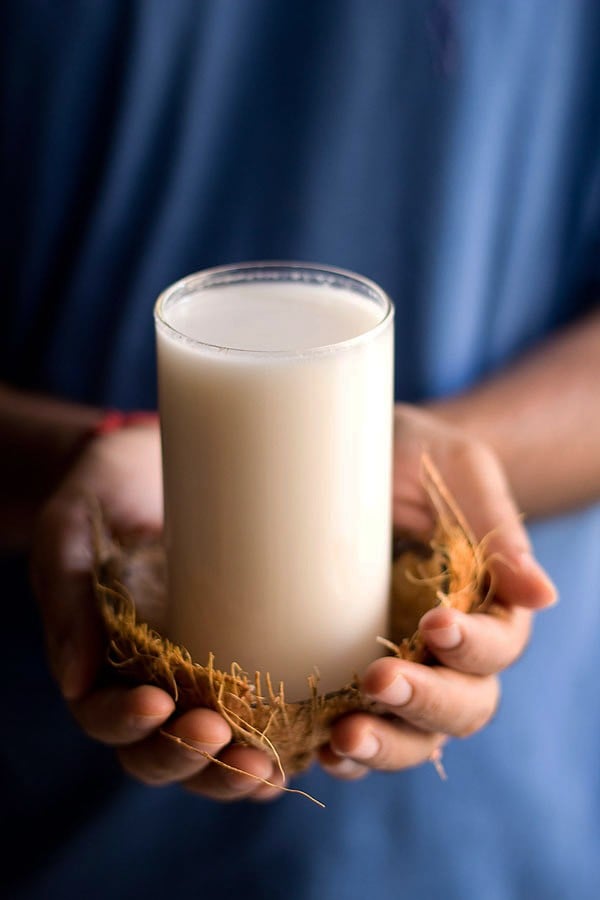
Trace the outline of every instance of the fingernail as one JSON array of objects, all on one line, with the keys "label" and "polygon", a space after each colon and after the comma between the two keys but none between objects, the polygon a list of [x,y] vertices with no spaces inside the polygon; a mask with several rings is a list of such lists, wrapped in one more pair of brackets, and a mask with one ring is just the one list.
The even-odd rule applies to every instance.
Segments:
[{"label": "fingernail", "polygon": [[425,630],[427,644],[438,649],[447,650],[454,649],[458,647],[462,641],[462,634],[460,628],[455,622],[448,626]]},{"label": "fingernail", "polygon": [[[196,739],[173,735],[167,732],[166,735],[177,743],[181,753],[188,758],[197,760],[200,758],[210,758],[213,760],[224,746],[224,742],[216,742],[200,741]],[[155,725],[160,725],[159,720]]]},{"label": "fingernail", "polygon": [[331,774],[338,776],[352,776],[358,772],[363,771],[362,767],[351,758],[341,758],[340,761],[334,764],[322,764],[323,768]]},{"label": "fingernail", "polygon": [[[162,714],[149,715],[135,714],[130,717],[131,725],[136,729],[143,732],[146,732],[150,729],[157,727],[165,722],[166,716]],[[181,739],[188,743],[192,743],[186,739]]]},{"label": "fingernail", "polygon": [[347,754],[349,756],[353,759],[368,761],[376,756],[380,750],[381,746],[379,741],[375,735],[371,732],[368,732],[363,738],[358,745],[352,752]]},{"label": "fingernail", "polygon": [[372,699],[377,700],[385,704],[393,706],[401,706],[406,704],[412,698],[412,686],[402,675],[398,674],[390,685],[380,691],[376,694],[371,694]]}]

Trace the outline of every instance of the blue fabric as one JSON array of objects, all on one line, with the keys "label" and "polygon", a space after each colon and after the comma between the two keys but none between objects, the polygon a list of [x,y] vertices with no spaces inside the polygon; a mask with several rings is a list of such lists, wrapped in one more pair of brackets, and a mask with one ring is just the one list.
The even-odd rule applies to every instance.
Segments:
[{"label": "blue fabric", "polygon": [[[552,330],[578,317],[598,296],[600,233],[600,5],[592,0],[309,0],[208,0],[202,1],[12,0],[0,12],[3,327],[0,331],[0,376],[13,383],[95,403],[151,408],[156,403],[152,302],[168,282],[209,265],[260,258],[309,260],[350,268],[378,281],[396,301],[396,397],[411,401],[450,394],[492,373]],[[563,603],[537,620],[534,639],[524,658],[503,677],[504,700],[493,725],[470,740],[451,742],[445,756],[449,780],[442,784],[431,766],[343,785],[314,770],[298,783],[328,804],[324,811],[292,795],[270,806],[219,806],[171,789],[145,789],[121,775],[110,751],[87,740],[72,723],[44,667],[39,626],[19,561],[1,566],[8,597],[20,597],[4,611],[8,640],[0,685],[5,736],[0,744],[2,811],[10,828],[1,876],[12,898],[156,898],[206,895],[309,900],[422,897],[464,900],[592,900],[600,880],[600,710],[595,683],[595,652],[600,622],[600,509],[591,509],[531,526],[538,555],[560,587]]]}]

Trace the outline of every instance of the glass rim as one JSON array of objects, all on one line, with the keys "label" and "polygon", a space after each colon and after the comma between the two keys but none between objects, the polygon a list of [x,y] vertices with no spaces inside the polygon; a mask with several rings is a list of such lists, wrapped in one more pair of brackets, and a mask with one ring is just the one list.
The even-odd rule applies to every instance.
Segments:
[{"label": "glass rim", "polygon": [[[350,270],[322,264],[297,261],[264,260],[244,262],[222,265],[201,270],[187,275],[166,287],[159,295],[154,305],[154,318],[156,326],[178,341],[213,353],[238,355],[248,358],[254,357],[267,358],[298,358],[329,354],[352,348],[362,343],[367,343],[375,339],[394,318],[394,306],[390,297],[377,283],[366,277]],[[168,321],[165,314],[165,306],[176,293],[191,292],[190,288],[197,287],[200,292],[204,283],[214,277],[256,272],[255,281],[270,282],[268,278],[261,279],[259,274],[262,269],[265,273],[279,271],[283,273],[304,270],[317,276],[315,283],[325,285],[329,282],[335,289],[335,280],[342,280],[359,285],[366,289],[361,295],[366,299],[378,299],[382,304],[382,317],[377,323],[354,337],[325,345],[297,350],[254,349],[233,347],[203,341],[181,332]],[[301,277],[288,279],[290,283],[301,283]],[[216,287],[229,283],[225,280],[214,285],[203,286]]]}]

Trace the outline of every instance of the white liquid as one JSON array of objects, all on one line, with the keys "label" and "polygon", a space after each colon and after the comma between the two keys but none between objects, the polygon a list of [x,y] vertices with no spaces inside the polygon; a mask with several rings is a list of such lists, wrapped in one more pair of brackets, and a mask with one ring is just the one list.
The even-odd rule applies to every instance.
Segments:
[{"label": "white liquid", "polygon": [[279,284],[268,283],[214,288],[191,295],[169,311],[169,324],[180,333],[203,343],[246,350],[271,351],[303,351],[326,346],[353,338],[375,327],[381,318],[381,310],[374,302],[352,292],[302,284]]},{"label": "white liquid", "polygon": [[157,330],[169,593],[168,636],[187,647],[196,662],[206,663],[212,650],[217,668],[228,669],[234,661],[250,674],[269,672],[275,685],[284,680],[288,700],[308,697],[307,676],[318,669],[320,691],[339,689],[382,652],[375,637],[387,634],[391,539],[391,497],[393,332],[391,321],[373,337],[311,355],[310,349],[350,339],[376,327],[383,314],[375,302],[346,290],[302,284],[249,284],[206,289],[167,310],[165,317],[174,328],[194,339],[241,349],[306,351],[277,356],[219,350],[181,340],[159,325]]}]

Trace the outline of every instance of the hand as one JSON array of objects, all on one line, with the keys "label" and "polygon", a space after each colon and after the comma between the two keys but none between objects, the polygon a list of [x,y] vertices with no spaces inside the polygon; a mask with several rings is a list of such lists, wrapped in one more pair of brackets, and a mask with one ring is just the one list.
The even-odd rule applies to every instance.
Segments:
[{"label": "hand", "polygon": [[347,716],[334,725],[329,745],[319,755],[323,767],[338,778],[353,779],[364,776],[370,769],[395,770],[413,766],[432,758],[449,736],[465,737],[482,728],[491,719],[499,701],[498,673],[513,663],[523,651],[529,638],[533,611],[552,605],[556,599],[555,589],[532,555],[530,543],[501,467],[491,450],[429,414],[407,406],[397,406],[395,421],[394,477],[394,525],[426,538],[434,526],[433,513],[420,478],[422,452],[427,451],[478,539],[491,534],[485,546],[496,591],[494,602],[486,613],[464,614],[448,608],[435,608],[422,617],[419,627],[423,638],[441,665],[426,666],[389,657],[376,660],[365,672],[362,689],[372,699],[382,703],[392,718],[357,713]]},{"label": "hand", "polygon": [[90,495],[100,502],[116,535],[141,530],[159,531],[163,526],[159,431],[156,426],[140,424],[97,439],[90,444],[40,514],[36,525],[31,562],[31,576],[43,618],[50,665],[75,718],[89,736],[116,748],[124,769],[131,775],[148,784],[180,783],[187,789],[218,800],[234,800],[245,796],[263,800],[280,793],[245,775],[233,773],[213,764],[199,753],[160,734],[162,727],[198,750],[203,751],[244,772],[278,783],[279,778],[268,755],[252,749],[230,746],[231,730],[223,718],[212,710],[196,709],[174,718],[174,702],[168,694],[153,686],[94,688],[105,650],[102,628],[90,585],[93,556],[89,509]]}]

